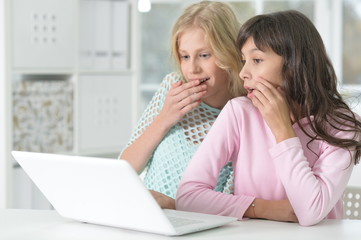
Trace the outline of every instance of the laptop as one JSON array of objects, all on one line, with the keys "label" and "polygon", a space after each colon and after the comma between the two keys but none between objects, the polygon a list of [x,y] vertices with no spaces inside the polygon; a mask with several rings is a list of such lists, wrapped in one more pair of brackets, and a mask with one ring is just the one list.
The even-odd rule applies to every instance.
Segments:
[{"label": "laptop", "polygon": [[142,181],[128,162],[124,160],[54,154],[16,151],[12,151],[12,155],[56,210],[61,216],[83,222],[115,227],[172,236],[181,235],[217,227],[236,221],[238,218],[181,211],[173,210],[163,210],[145,187]]}]

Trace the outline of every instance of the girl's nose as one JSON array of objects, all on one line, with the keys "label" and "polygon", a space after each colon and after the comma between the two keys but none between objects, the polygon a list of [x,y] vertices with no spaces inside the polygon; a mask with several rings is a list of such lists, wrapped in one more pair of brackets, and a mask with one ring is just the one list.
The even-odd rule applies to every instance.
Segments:
[{"label": "girl's nose", "polygon": [[239,77],[243,80],[249,80],[250,78],[250,74],[247,68],[247,66],[245,63],[241,70],[239,74]]},{"label": "girl's nose", "polygon": [[200,72],[200,70],[201,68],[196,60],[192,60],[190,63],[190,71],[191,73],[195,73]]}]

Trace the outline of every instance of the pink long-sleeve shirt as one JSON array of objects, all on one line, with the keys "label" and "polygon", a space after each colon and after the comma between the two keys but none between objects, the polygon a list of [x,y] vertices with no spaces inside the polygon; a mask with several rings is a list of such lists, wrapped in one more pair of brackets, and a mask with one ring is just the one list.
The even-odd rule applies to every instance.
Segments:
[{"label": "pink long-sleeve shirt", "polygon": [[[229,101],[222,111],[186,169],[178,189],[176,201],[176,207],[180,210],[200,212],[212,214],[232,216],[242,219],[245,212],[255,198],[271,200],[289,199],[295,213],[301,225],[313,225],[325,218],[340,218],[344,217],[342,196],[353,169],[352,159],[355,152],[331,145],[324,141],[316,140],[307,145],[310,138],[301,131],[297,124],[292,125],[298,136],[278,143],[259,111],[247,97],[240,97]],[[221,169],[228,161],[232,161],[234,169],[234,195],[212,191],[217,183],[217,178]],[[332,130],[334,135],[343,138],[354,138],[355,133],[349,132]],[[305,121],[300,121],[307,130],[309,125]]]}]

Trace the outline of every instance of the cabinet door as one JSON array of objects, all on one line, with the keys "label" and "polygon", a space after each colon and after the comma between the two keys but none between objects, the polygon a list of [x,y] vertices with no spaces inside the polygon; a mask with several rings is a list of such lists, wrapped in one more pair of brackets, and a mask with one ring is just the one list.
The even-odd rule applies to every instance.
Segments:
[{"label": "cabinet door", "polygon": [[76,17],[77,1],[71,0],[13,0],[12,15],[13,26],[12,30],[13,38],[13,68],[70,68],[74,67],[75,60],[76,38]]},{"label": "cabinet door", "polygon": [[132,87],[131,76],[123,75],[81,75],[78,80],[78,98],[76,110],[78,119],[77,123],[78,135],[78,151],[81,153],[91,153],[120,152],[121,148],[126,144],[130,137],[132,124]]},{"label": "cabinet door", "polygon": [[14,186],[13,195],[14,200],[13,205],[14,208],[27,209],[52,209],[52,207],[48,200],[45,197],[37,187],[27,175],[21,167],[16,167],[13,171]]}]

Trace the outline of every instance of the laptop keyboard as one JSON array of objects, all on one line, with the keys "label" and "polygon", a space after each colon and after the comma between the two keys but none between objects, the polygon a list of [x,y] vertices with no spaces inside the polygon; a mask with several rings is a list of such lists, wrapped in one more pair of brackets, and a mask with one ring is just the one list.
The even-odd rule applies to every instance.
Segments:
[{"label": "laptop keyboard", "polygon": [[168,216],[168,218],[174,227],[179,227],[187,225],[196,224],[198,223],[202,223],[203,221],[191,219],[176,217],[174,217]]}]

